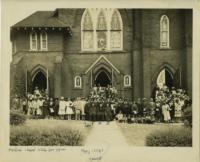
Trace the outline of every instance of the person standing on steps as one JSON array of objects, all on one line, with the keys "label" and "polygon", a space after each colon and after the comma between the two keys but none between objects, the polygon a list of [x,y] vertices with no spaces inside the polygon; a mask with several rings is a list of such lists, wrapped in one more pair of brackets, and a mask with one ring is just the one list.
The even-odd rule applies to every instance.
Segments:
[{"label": "person standing on steps", "polygon": [[105,118],[107,122],[108,125],[111,120],[112,116],[111,107],[109,103],[107,102],[105,106]]}]

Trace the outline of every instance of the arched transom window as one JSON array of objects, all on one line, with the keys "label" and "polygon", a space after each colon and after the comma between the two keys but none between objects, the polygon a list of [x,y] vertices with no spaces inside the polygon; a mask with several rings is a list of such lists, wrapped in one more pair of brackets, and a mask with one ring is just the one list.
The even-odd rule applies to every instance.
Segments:
[{"label": "arched transom window", "polygon": [[81,25],[82,35],[82,50],[85,51],[91,51],[112,50],[122,50],[123,48],[123,40],[122,36],[123,32],[123,26],[121,16],[118,10],[116,9],[86,9],[83,14],[82,19]]},{"label": "arched transom window", "polygon": [[166,15],[162,15],[164,16],[161,16],[160,23],[160,47],[163,48],[168,48],[170,47],[169,43],[170,45],[169,38],[169,19]]}]

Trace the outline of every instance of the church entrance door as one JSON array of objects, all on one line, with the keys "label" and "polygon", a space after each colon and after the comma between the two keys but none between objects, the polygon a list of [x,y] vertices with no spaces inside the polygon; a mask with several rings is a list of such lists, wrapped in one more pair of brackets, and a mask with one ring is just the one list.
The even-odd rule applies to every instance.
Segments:
[{"label": "church entrance door", "polygon": [[109,73],[105,70],[103,70],[105,69],[101,70],[98,72],[97,73],[95,79],[95,83],[98,87],[99,84],[101,87],[107,87],[108,84],[111,85],[111,77]]},{"label": "church entrance door", "polygon": [[36,73],[36,74],[33,78],[32,83],[32,87],[34,91],[35,87],[38,87],[39,90],[46,90],[47,88],[47,79],[45,75],[44,76],[43,72],[40,71]]}]

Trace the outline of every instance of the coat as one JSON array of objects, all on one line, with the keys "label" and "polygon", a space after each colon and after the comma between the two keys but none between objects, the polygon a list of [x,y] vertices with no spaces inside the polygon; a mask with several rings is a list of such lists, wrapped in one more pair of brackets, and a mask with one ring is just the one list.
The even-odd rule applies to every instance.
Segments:
[{"label": "coat", "polygon": [[105,109],[105,117],[107,121],[111,120],[112,116],[111,106],[110,108],[110,106],[106,106]]}]

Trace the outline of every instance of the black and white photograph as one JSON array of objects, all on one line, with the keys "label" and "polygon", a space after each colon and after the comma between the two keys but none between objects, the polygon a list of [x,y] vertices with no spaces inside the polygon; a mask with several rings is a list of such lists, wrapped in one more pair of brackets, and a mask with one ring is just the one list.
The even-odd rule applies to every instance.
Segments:
[{"label": "black and white photograph", "polygon": [[[12,9],[16,8],[17,1],[10,1],[8,7],[11,12],[7,24],[7,51],[9,68],[8,72],[9,78],[8,82],[9,86],[8,92],[9,96],[8,129],[9,147],[57,147],[83,148],[103,146],[107,148],[153,148],[178,148],[189,149],[194,147],[194,91],[194,76],[194,66],[193,62],[194,54],[193,46],[194,40],[194,8],[183,8],[145,8],[108,6],[68,7],[67,2],[62,6],[56,4],[43,7],[37,5],[29,6],[28,1],[25,9],[18,12]],[[105,161],[101,158],[91,159],[89,161]],[[104,154],[101,149],[91,150]],[[39,1],[31,1],[30,5],[36,3],[40,5]]]}]

